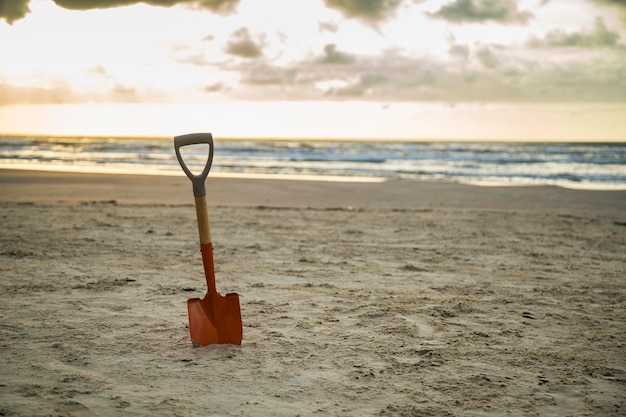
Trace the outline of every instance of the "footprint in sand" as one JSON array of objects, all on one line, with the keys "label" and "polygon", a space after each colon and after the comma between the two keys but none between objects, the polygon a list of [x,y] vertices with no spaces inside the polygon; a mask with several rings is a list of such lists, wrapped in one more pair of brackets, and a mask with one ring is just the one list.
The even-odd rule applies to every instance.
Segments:
[{"label": "footprint in sand", "polygon": [[433,329],[428,323],[426,319],[420,315],[415,314],[413,315],[400,315],[396,316],[405,320],[418,328],[418,333],[420,337],[430,337],[433,333]]}]

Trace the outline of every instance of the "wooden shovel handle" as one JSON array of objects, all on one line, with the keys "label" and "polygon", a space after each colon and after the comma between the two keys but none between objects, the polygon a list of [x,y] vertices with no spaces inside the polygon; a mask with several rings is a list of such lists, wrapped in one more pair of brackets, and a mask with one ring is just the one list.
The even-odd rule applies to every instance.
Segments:
[{"label": "wooden shovel handle", "polygon": [[208,213],[208,207],[207,202],[206,195],[202,196],[195,196],[195,203],[197,218],[200,242],[202,244],[212,243],[210,229]]}]

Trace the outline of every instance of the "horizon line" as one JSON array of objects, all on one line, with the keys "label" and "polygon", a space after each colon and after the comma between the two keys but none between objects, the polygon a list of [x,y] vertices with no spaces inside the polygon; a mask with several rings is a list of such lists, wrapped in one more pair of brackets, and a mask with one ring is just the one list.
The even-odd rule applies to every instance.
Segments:
[{"label": "horizon line", "polygon": [[[622,139],[615,138],[597,139],[570,139],[562,138],[540,139],[536,138],[522,139],[466,138],[424,138],[416,137],[412,138],[400,137],[381,138],[371,137],[343,137],[283,136],[272,137],[270,136],[217,136],[211,132],[201,132],[204,133],[211,133],[215,140],[236,141],[308,141],[331,142],[428,142],[478,142],[527,143],[626,143],[626,138]],[[57,139],[63,138],[82,139],[94,138],[95,139],[119,139],[142,140],[148,139],[165,140],[169,140],[174,138],[174,136],[164,135],[117,135],[96,134],[92,135],[88,134],[39,134],[0,132],[0,137],[40,138]],[[190,133],[199,133],[197,132],[187,132]]]}]

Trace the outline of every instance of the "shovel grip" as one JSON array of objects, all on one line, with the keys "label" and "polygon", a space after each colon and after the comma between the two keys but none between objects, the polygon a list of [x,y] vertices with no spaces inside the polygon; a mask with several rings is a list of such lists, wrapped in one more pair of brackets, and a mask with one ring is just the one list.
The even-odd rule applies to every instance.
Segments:
[{"label": "shovel grip", "polygon": [[[187,176],[191,181],[193,185],[193,192],[195,197],[206,196],[205,182],[212,164],[214,149],[213,141],[211,133],[196,133],[174,137],[174,145],[176,156],[181,167]],[[198,175],[193,174],[184,161],[180,153],[180,147],[199,144],[209,144],[209,152],[206,164],[202,172]]]}]

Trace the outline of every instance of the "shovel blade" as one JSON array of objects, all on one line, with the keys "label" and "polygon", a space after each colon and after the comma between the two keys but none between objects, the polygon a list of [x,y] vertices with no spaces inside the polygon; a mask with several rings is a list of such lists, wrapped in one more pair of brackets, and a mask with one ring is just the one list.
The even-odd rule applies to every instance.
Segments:
[{"label": "shovel blade", "polygon": [[213,294],[207,293],[203,299],[194,298],[188,300],[187,304],[188,308],[190,337],[194,345],[205,346],[211,344],[228,344],[241,345],[242,339],[242,322],[240,309],[239,296],[235,293],[231,293],[223,296],[218,293]]}]

